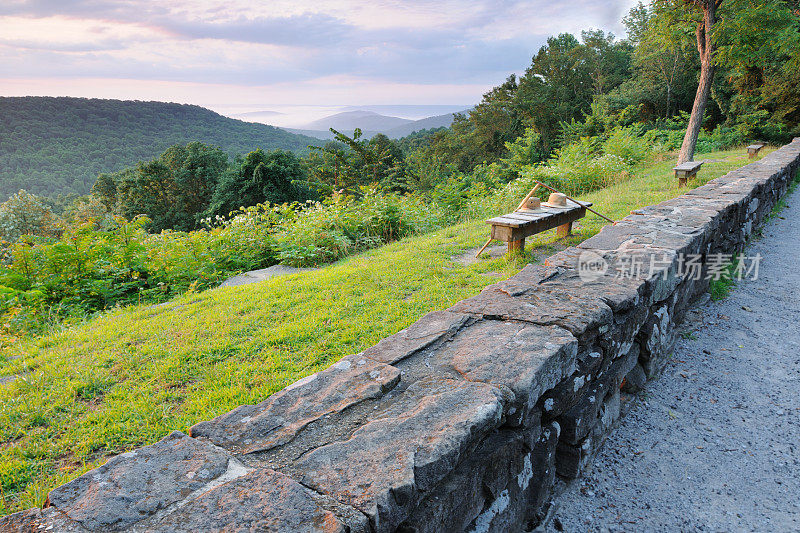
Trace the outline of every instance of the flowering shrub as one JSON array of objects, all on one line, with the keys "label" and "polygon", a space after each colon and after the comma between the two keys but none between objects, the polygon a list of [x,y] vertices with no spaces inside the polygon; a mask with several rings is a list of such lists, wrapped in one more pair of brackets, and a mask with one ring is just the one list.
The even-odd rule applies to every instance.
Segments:
[{"label": "flowering shrub", "polygon": [[642,161],[652,152],[652,143],[642,135],[638,128],[634,127],[628,127],[626,128],[617,128],[611,132],[608,138],[603,144],[603,152],[607,155],[617,156],[623,159],[627,165],[633,165]]}]

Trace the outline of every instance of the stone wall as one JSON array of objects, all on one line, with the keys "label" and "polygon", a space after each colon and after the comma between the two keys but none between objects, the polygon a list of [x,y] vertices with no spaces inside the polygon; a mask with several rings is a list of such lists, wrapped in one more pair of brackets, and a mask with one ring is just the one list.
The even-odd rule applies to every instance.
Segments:
[{"label": "stone wall", "polygon": [[580,474],[620,414],[628,393],[636,392],[665,366],[675,341],[675,329],[693,299],[707,289],[708,280],[695,278],[681,261],[681,254],[701,254],[706,265],[714,253],[740,251],[753,231],[783,195],[800,160],[800,138],[776,152],[672,200],[638,210],[574,248],[570,248],[445,310],[428,314],[407,329],[290,386],[257,405],[246,405],[191,428],[189,436],[176,431],[158,443],[110,459],[106,464],[50,492],[44,509],[33,509],[0,519],[0,531],[101,531],[302,531],[381,532],[514,531],[535,525],[558,477],[573,478]]}]

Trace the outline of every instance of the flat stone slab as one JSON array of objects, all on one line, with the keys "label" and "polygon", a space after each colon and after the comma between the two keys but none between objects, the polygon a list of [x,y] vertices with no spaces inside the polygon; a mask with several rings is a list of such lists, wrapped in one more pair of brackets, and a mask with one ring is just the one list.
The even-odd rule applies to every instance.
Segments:
[{"label": "flat stone slab", "polygon": [[486,288],[477,296],[463,300],[450,308],[450,311],[479,315],[485,318],[522,321],[540,325],[558,325],[578,337],[588,330],[611,322],[613,318],[611,309],[599,299],[586,295],[584,291],[570,291],[558,283],[528,283],[514,278]]},{"label": "flat stone slab", "polygon": [[[692,271],[687,261],[685,271],[679,275],[678,270],[678,256],[674,251],[664,250],[631,249],[623,250],[596,250],[576,248],[570,248],[548,258],[548,265],[563,267],[573,271],[562,276],[559,282],[564,285],[564,289],[602,300],[616,313],[634,307],[634,303],[649,304],[660,301],[669,296],[674,290]],[[585,279],[580,272],[583,262],[593,257],[603,264],[605,271],[596,279]]]},{"label": "flat stone slab", "polygon": [[364,351],[363,355],[380,362],[388,364],[394,364],[419,351],[450,337],[470,321],[471,317],[465,314],[446,311],[436,311],[427,314],[410,326],[394,335],[383,339],[376,345]]},{"label": "flat stone slab", "polygon": [[50,492],[45,506],[52,506],[89,531],[111,531],[124,529],[179,501],[226,472],[230,457],[224,450],[188,437],[182,433],[175,431],[155,444],[113,457],[105,464]]},{"label": "flat stone slab", "polygon": [[602,251],[651,250],[675,253],[694,253],[700,244],[702,232],[698,231],[687,232],[661,226],[653,218],[653,224],[647,224],[646,217],[637,217],[641,219],[638,223],[625,220],[620,221],[617,225],[603,227],[599,233],[579,244],[577,248]]},{"label": "flat stone slab", "polygon": [[263,531],[293,533],[369,533],[369,524],[366,516],[354,509],[341,505],[332,498],[313,492],[287,476],[273,470],[265,469],[251,472],[205,492],[187,502],[174,511],[140,526],[132,531],[191,533],[219,531],[231,532],[248,532]]},{"label": "flat stone slab", "polygon": [[495,286],[512,296],[522,295],[534,289],[572,294],[582,297],[599,299],[615,312],[626,311],[640,302],[642,294],[642,283],[638,280],[616,277],[612,272],[596,277],[584,277],[578,272],[579,261],[592,252],[574,247],[570,247],[550,257],[544,265],[528,265],[513,277]]},{"label": "flat stone slab", "polygon": [[375,532],[393,531],[404,521],[425,492],[433,487],[452,471],[470,448],[502,423],[506,397],[496,388],[486,384],[450,379],[427,378],[413,383],[386,408],[376,411],[372,419],[353,433],[351,438],[326,445],[307,453],[288,469],[288,473],[310,488],[334,497],[343,504],[355,507],[367,515]]},{"label": "flat stone slab", "polygon": [[339,413],[369,399],[377,399],[396,386],[400,379],[400,371],[388,365],[374,361],[362,355],[350,355],[324,370],[306,377],[276,393],[257,405],[243,405],[210,421],[198,423],[190,429],[191,436],[208,440],[235,453],[246,453],[262,452],[289,443],[309,424],[332,414]]},{"label": "flat stone slab", "polygon": [[237,286],[255,283],[276,277],[297,273],[316,270],[315,268],[298,268],[282,265],[274,265],[266,268],[246,272],[230,278],[223,282],[219,287],[228,287]]},{"label": "flat stone slab", "polygon": [[34,508],[7,515],[0,518],[0,530],[4,533],[31,533],[42,532],[65,533],[85,533],[86,529],[82,528],[78,523],[71,520],[62,513],[51,507],[44,509]]},{"label": "flat stone slab", "polygon": [[460,376],[464,379],[508,387],[514,394],[515,413],[508,413],[512,421],[515,414],[524,418],[518,422],[523,423],[526,416],[543,392],[553,387],[575,370],[578,341],[566,330],[557,326],[544,326],[514,321],[483,320],[462,330],[454,339],[419,362],[420,368],[432,367],[441,372]]}]

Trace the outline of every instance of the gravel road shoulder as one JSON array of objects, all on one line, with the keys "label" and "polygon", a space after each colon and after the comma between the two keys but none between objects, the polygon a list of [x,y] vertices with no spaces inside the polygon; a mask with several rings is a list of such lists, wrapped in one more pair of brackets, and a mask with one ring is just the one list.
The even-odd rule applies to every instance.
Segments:
[{"label": "gravel road shoulder", "polygon": [[556,500],[556,510],[547,531],[637,532],[664,531],[800,531],[800,192],[787,198],[788,207],[763,228],[763,236],[748,247],[746,256],[762,255],[758,279],[739,282],[727,299],[698,306],[683,325],[674,357],[661,378],[651,383],[609,437],[588,474],[573,483]]}]

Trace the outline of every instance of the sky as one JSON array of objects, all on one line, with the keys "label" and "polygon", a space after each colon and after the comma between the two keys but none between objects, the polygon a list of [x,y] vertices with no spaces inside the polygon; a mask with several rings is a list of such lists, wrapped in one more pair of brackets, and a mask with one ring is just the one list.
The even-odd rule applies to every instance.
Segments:
[{"label": "sky", "polygon": [[623,35],[620,20],[636,0],[579,0],[568,2],[529,0],[274,0],[261,2],[238,0],[1,0],[0,5],[0,96],[40,95],[71,96],[168,101],[201,105],[229,115],[255,111],[374,104],[416,104],[471,105],[479,102],[481,95],[513,73],[523,73],[532,56],[550,35],[597,27]]}]

